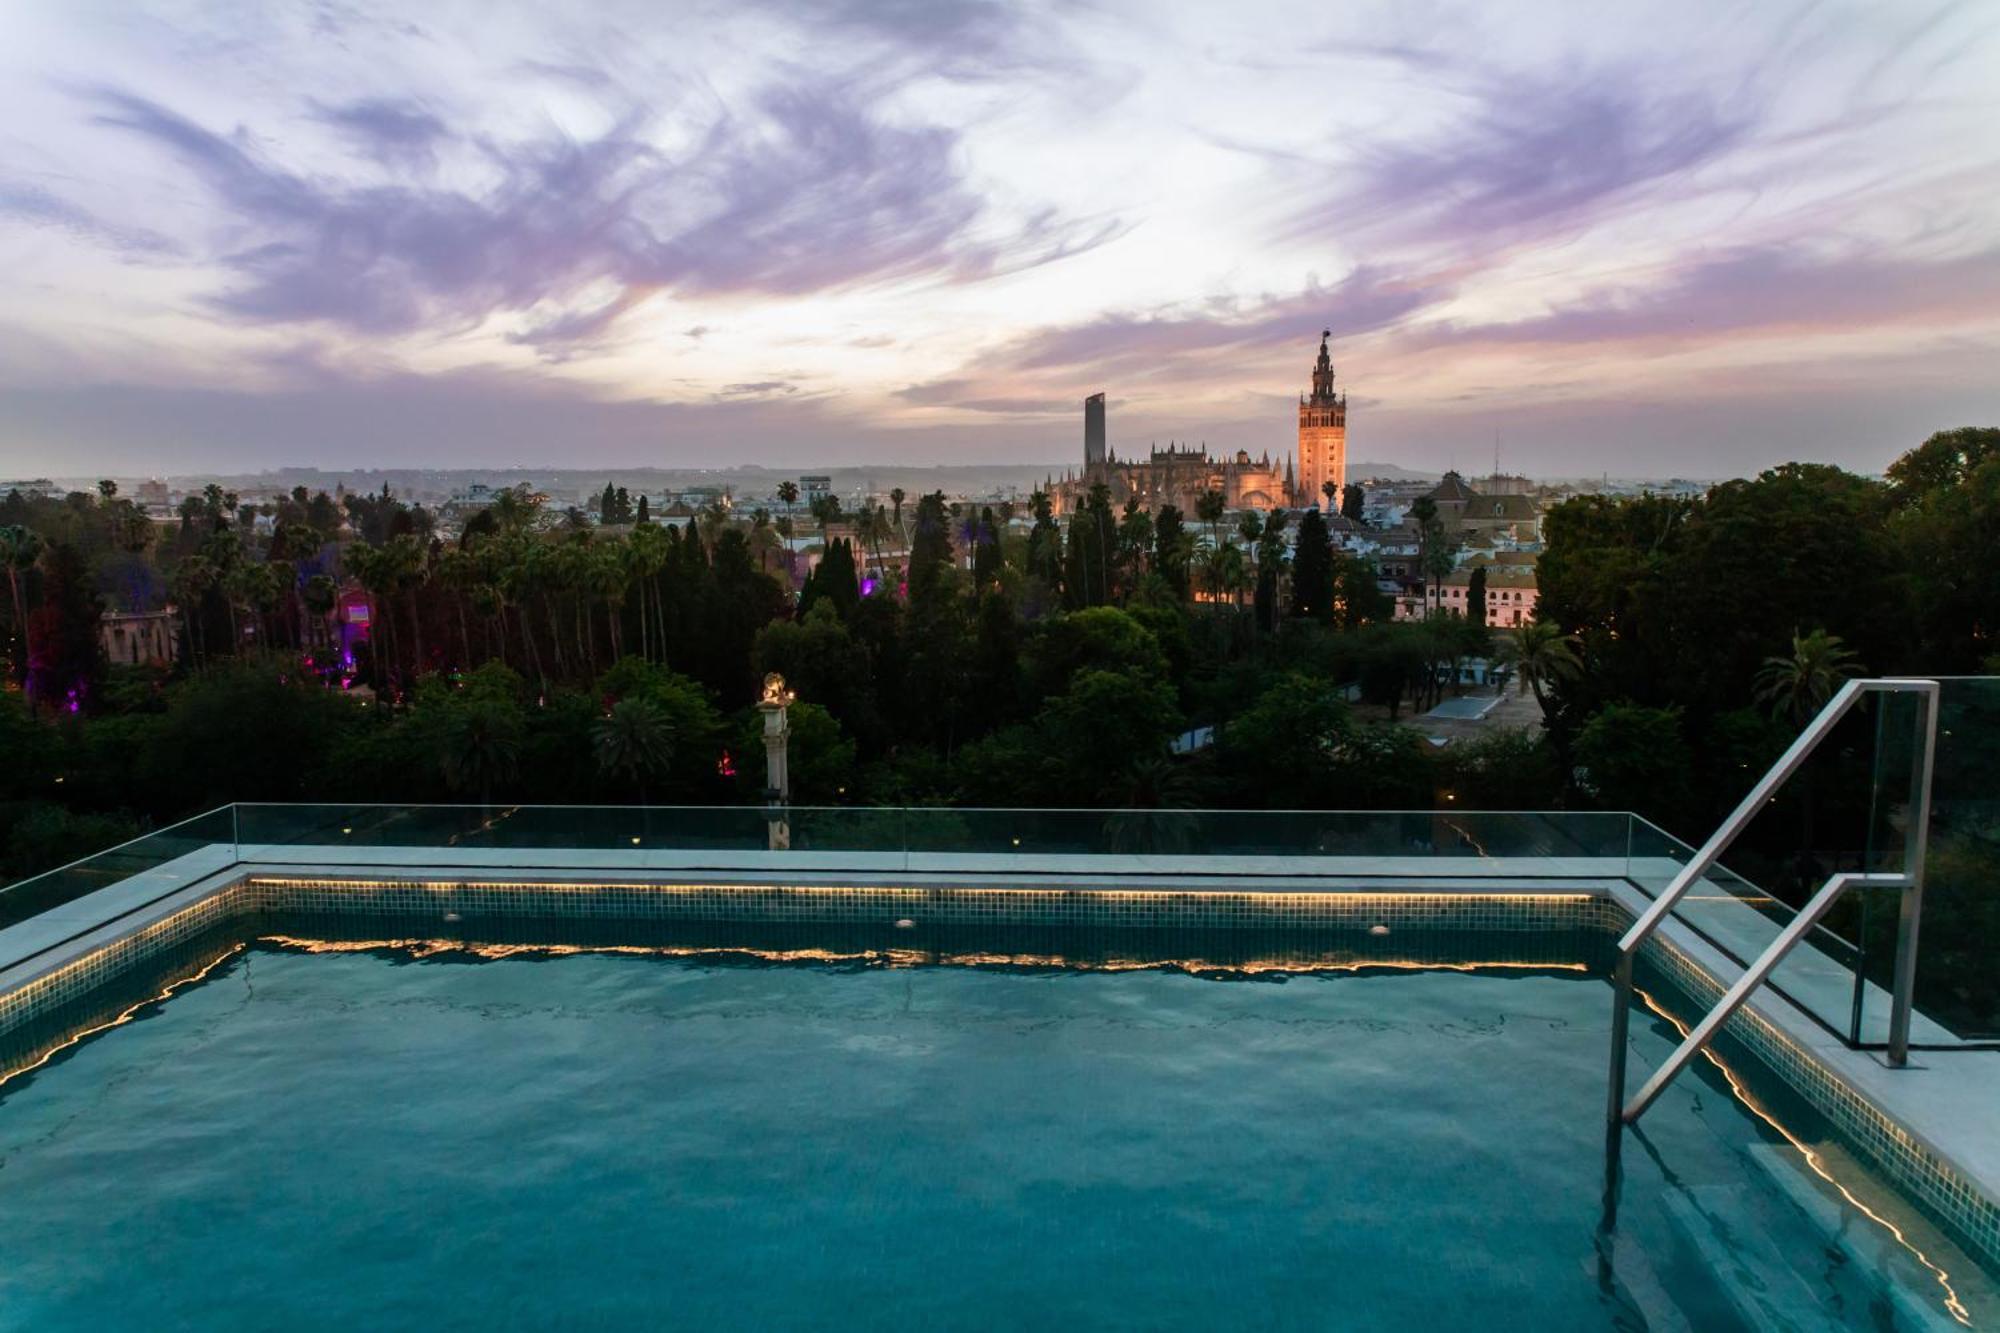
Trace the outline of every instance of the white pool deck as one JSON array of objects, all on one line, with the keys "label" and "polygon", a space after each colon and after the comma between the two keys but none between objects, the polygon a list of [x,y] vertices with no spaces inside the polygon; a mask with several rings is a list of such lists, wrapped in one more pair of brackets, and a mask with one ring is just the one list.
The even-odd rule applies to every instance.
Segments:
[{"label": "white pool deck", "polygon": [[[775,886],[935,886],[1184,892],[1585,893],[1609,897],[1635,917],[1650,900],[1631,881],[1662,885],[1677,863],[1612,857],[1059,855],[667,849],[524,849],[218,844],[153,867],[0,931],[0,994],[32,980],[250,876],[310,876],[316,879],[596,883],[757,884]],[[1749,1006],[1992,1199],[2000,1199],[2000,1051],[1913,1051],[1910,1067],[1892,1070],[1878,1054],[1851,1049],[1782,996],[1765,991]],[[1843,1028],[1852,1002],[1852,978],[1833,959],[1803,948],[1779,970],[1778,980],[1790,995]],[[1718,889],[1689,907],[1702,930],[1742,958],[1754,957],[1779,927]],[[1742,969],[1681,920],[1671,916],[1660,929],[1669,941],[1726,986]],[[1864,1037],[1887,1020],[1888,996],[1872,986],[1865,1005]],[[1952,1043],[1952,1035],[1918,1014],[1911,1037],[1919,1045]],[[1632,1088],[1651,1071],[1634,1067]]]}]

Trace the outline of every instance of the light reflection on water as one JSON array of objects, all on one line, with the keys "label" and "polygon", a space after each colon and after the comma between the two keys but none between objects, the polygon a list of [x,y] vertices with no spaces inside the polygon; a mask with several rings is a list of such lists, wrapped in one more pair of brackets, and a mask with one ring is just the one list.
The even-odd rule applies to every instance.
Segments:
[{"label": "light reflection on water", "polygon": [[[1259,1324],[1274,1327],[1637,1327],[1675,1312],[1701,1329],[1748,1326],[1661,1200],[1696,1199],[1702,1224],[1762,1237],[1801,1267],[1770,1287],[1846,1319],[1882,1304],[1872,1274],[1822,1262],[1829,1243],[1759,1179],[1746,1154],[1792,1137],[1746,1113],[1711,1070],[1680,1084],[1647,1122],[1648,1153],[1629,1153],[1624,1229],[1609,1283],[1594,1274],[1605,1002],[1592,950],[1523,959],[1533,938],[1189,933],[857,930],[659,927],[641,942],[598,937],[602,924],[466,924],[450,939],[432,922],[352,922],[268,941],[38,1073],[0,1099],[0,1327],[659,1325],[866,1327],[917,1321],[937,1326]],[[1675,1034],[1664,1021],[1640,1027],[1635,1062],[1663,1058]]]}]

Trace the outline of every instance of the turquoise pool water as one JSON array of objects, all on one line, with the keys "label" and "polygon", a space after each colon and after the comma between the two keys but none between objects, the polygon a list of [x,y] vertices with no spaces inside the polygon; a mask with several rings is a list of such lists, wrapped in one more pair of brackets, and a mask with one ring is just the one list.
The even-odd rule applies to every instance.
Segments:
[{"label": "turquoise pool water", "polygon": [[[735,952],[482,955],[390,947],[328,953],[257,943],[180,992],[0,1091],[0,1329],[235,1329],[1263,1327],[1267,1329],[1950,1327],[1948,1295],[1977,1323],[1994,1316],[1987,1280],[1908,1217],[1924,1263],[1806,1170],[1800,1153],[1743,1107],[1712,1068],[1671,1090],[1630,1149],[1617,1239],[1598,1236],[1607,994],[1601,979],[1556,967],[1284,973],[1232,970],[1227,941],[1201,951],[1203,970],[933,964],[890,934],[815,956],[796,939],[771,958]],[[1672,1030],[1641,1022],[1635,1062],[1664,1057]],[[958,956],[1037,956],[1037,949],[965,949]]]}]

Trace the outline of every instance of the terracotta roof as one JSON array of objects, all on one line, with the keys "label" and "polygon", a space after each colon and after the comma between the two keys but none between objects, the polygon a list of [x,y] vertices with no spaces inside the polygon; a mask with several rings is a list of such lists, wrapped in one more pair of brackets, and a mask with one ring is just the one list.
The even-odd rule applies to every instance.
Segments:
[{"label": "terracotta roof", "polygon": [[1466,502],[1478,498],[1457,472],[1447,472],[1438,485],[1428,493],[1430,499],[1442,502]]}]

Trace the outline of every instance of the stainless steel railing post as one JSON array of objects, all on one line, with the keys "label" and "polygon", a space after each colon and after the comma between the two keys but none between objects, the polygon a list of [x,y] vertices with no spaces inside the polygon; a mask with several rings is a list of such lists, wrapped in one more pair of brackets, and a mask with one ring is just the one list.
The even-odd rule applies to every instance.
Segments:
[{"label": "stainless steel railing post", "polygon": [[1612,1023],[1606,1120],[1605,1161],[1601,1228],[1607,1231],[1615,1227],[1619,1194],[1625,1121],[1623,1116],[1628,1052],[1629,1017],[1633,991],[1634,953],[1621,951],[1614,970]]},{"label": "stainless steel railing post", "polygon": [[1937,681],[1912,682],[1925,688],[1918,690],[1922,705],[1917,724],[1916,746],[1913,755],[1903,873],[1908,881],[1900,894],[1897,951],[1894,964],[1887,1062],[1898,1069],[1907,1065],[1931,806],[1940,692]]}]

